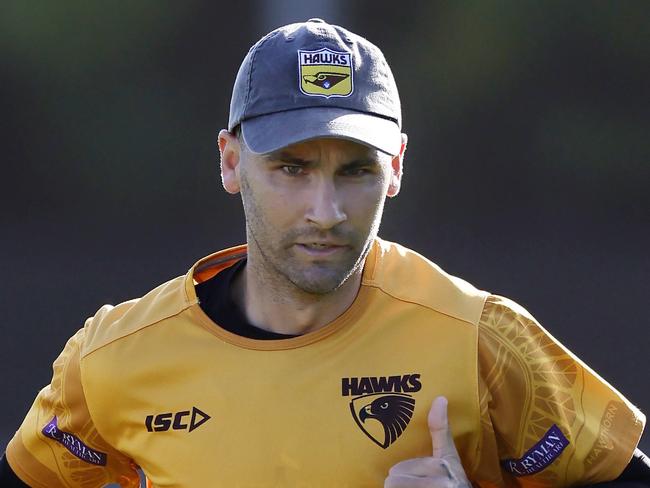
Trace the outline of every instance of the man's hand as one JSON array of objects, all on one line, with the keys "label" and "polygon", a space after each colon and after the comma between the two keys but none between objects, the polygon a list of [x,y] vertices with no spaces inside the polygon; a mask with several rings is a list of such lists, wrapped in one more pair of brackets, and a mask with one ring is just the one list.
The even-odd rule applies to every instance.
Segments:
[{"label": "man's hand", "polygon": [[452,487],[456,488],[471,487],[463,468],[449,428],[447,414],[447,398],[438,396],[434,401],[428,416],[428,425],[432,442],[432,456],[407,460],[394,465],[389,472],[389,476],[385,481],[384,488],[435,488]]}]

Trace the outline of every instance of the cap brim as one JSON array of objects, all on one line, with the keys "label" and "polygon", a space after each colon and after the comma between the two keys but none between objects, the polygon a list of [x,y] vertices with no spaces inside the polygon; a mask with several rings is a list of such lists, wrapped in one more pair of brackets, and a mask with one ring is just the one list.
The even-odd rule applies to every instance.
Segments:
[{"label": "cap brim", "polygon": [[373,147],[392,156],[399,154],[401,145],[401,131],[397,123],[391,120],[369,114],[337,108],[323,107],[310,107],[264,115],[242,121],[241,128],[244,141],[251,151],[262,154],[271,152],[293,144],[319,138],[328,137],[346,139]]}]

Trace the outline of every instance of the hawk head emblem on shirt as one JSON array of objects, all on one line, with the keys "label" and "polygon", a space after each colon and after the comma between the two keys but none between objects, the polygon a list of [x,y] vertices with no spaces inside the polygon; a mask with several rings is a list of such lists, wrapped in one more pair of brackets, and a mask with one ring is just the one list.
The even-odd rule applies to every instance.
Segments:
[{"label": "hawk head emblem on shirt", "polygon": [[412,417],[416,401],[409,395],[403,394],[385,394],[377,396],[371,395],[354,399],[350,404],[352,414],[359,427],[371,440],[384,449],[390,446],[405,430]]}]

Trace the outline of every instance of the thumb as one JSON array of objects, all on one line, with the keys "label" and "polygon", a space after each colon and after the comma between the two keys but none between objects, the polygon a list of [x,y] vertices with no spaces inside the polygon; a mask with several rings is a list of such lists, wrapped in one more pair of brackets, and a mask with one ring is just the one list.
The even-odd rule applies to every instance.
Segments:
[{"label": "thumb", "polygon": [[448,402],[445,397],[439,396],[433,402],[428,417],[428,425],[432,441],[433,457],[438,458],[443,458],[447,456],[458,456],[448,422],[447,410]]}]

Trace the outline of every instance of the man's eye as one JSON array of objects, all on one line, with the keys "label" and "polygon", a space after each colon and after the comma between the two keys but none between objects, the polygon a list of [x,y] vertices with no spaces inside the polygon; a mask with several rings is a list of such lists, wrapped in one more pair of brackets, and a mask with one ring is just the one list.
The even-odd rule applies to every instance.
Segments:
[{"label": "man's eye", "polygon": [[291,176],[297,176],[303,173],[303,171],[304,171],[302,166],[289,165],[285,165],[281,167],[282,171]]},{"label": "man's eye", "polygon": [[362,176],[370,172],[367,168],[350,168],[343,171],[343,175],[346,176],[350,176],[354,177],[358,176]]}]

